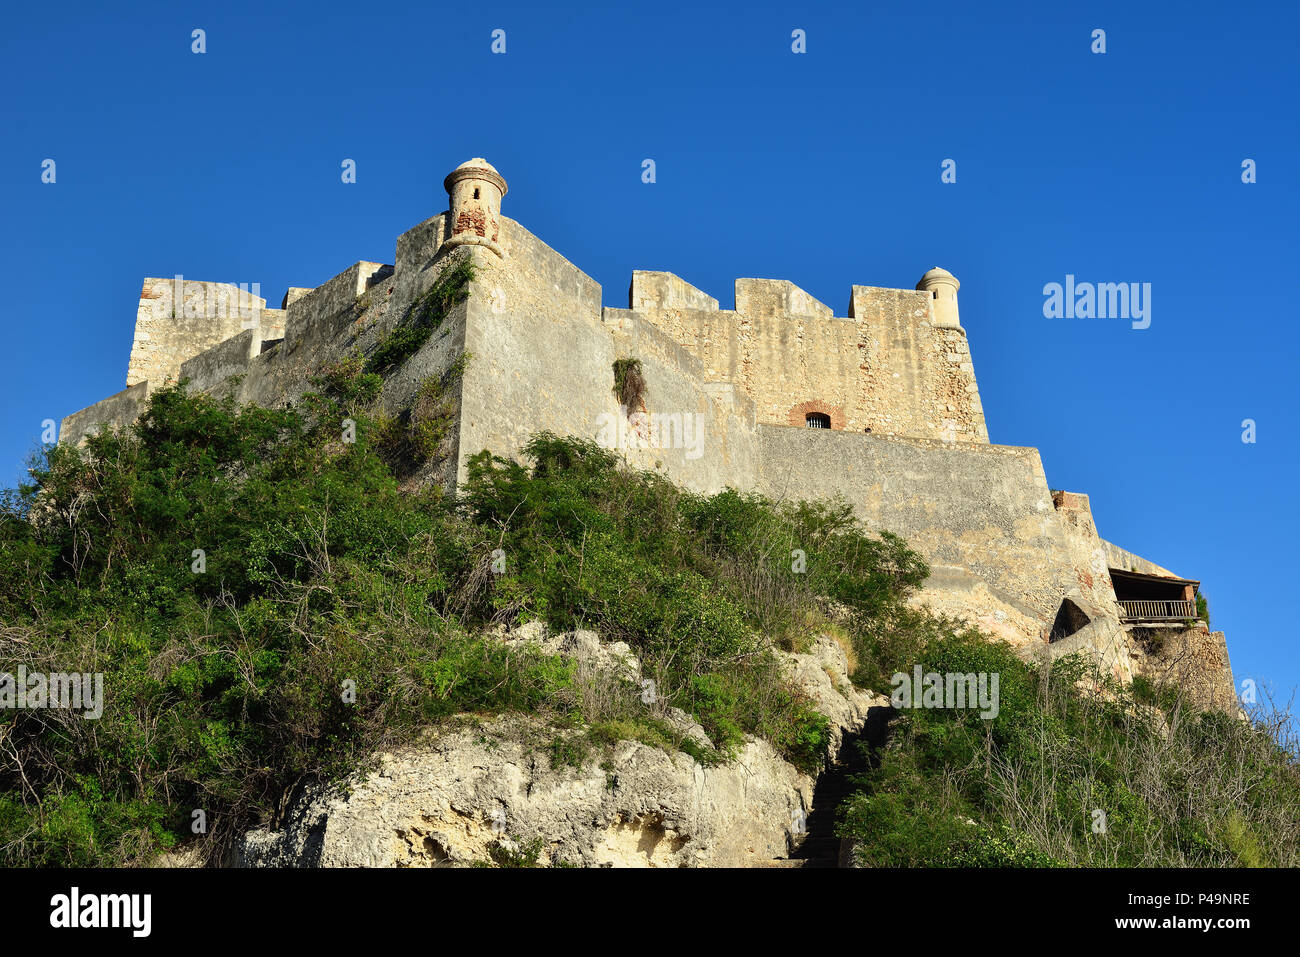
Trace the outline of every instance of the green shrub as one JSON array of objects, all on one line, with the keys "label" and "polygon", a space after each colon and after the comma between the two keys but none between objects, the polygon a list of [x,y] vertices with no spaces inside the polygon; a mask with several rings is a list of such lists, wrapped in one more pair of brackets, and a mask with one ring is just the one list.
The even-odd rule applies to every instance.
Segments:
[{"label": "green shrub", "polygon": [[1158,689],[1141,677],[1124,690],[1077,656],[1039,667],[1024,662],[1008,647],[971,632],[939,628],[918,647],[912,646],[892,666],[907,673],[917,663],[926,672],[999,674],[999,711],[990,721],[971,709],[905,709],[894,722],[890,745],[873,756],[877,765],[857,779],[840,817],[839,833],[854,840],[856,861],[867,866],[1253,866],[1300,862],[1300,824],[1292,813],[1300,799],[1294,739],[1264,727],[1284,728],[1275,715],[1251,725],[1226,714],[1190,711],[1169,688]]},{"label": "green shrub", "polygon": [[638,411],[642,405],[646,387],[640,360],[633,358],[622,358],[615,361],[613,365],[614,384],[613,390],[621,406],[630,413]]},{"label": "green shrub", "polygon": [[[469,460],[465,504],[479,525],[497,529],[508,568],[481,596],[476,615],[486,620],[543,620],[556,629],[590,627],[610,640],[625,640],[641,657],[665,702],[695,714],[719,749],[733,752],[747,733],[767,737],[790,759],[809,771],[819,766],[829,737],[825,725],[788,686],[770,643],[773,636],[794,644],[840,605],[865,619],[896,607],[924,576],[924,566],[896,537],[870,538],[853,525],[844,506],[782,505],[729,490],[710,497],[689,494],[653,474],[630,472],[615,455],[593,444],[542,433],[525,447],[532,468],[483,453]],[[807,554],[808,569],[792,569],[791,552],[797,546]]]},{"label": "green shrub", "polygon": [[1198,589],[1195,595],[1195,599],[1197,618],[1201,620],[1208,628],[1211,622],[1209,609],[1208,600]]},{"label": "green shrub", "polygon": [[483,866],[493,866],[499,868],[539,868],[540,855],[544,845],[541,837],[524,842],[507,842],[493,841],[487,848],[490,860]]},{"label": "green shrub", "polygon": [[364,408],[378,398],[382,387],[382,377],[377,373],[365,371],[365,359],[359,354],[353,354],[328,365],[312,383],[340,401],[346,409],[358,405]]}]

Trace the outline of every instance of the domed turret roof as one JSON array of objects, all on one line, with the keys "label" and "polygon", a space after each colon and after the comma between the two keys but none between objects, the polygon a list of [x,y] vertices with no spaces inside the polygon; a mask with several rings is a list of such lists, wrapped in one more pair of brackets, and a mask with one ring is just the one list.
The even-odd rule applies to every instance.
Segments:
[{"label": "domed turret roof", "polygon": [[941,267],[936,266],[925,273],[918,282],[916,288],[921,291],[935,285],[950,285],[955,289],[960,283],[953,274]]},{"label": "domed turret roof", "polygon": [[449,194],[455,182],[468,178],[484,179],[497,185],[503,196],[507,190],[506,182],[499,172],[483,158],[476,157],[463,162],[447,175],[444,181],[444,187]]}]

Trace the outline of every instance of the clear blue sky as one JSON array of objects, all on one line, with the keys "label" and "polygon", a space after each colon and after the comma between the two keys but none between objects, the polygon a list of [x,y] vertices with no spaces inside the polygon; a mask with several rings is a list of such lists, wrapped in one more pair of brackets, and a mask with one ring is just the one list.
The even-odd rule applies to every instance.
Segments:
[{"label": "clear blue sky", "polygon": [[[123,388],[141,277],[157,275],[256,283],[275,306],[288,285],[316,286],[360,259],[392,262],[396,234],[446,207],[441,177],[469,156],[487,156],[510,182],[504,209],[603,284],[606,304],[623,305],[633,268],[672,270],[729,305],[735,276],[786,277],[844,314],[852,283],[909,288],[936,263],[956,273],[992,442],[1040,447],[1051,486],[1089,493],[1102,536],[1205,584],[1216,626],[1226,629],[1235,672],[1288,692],[1300,683],[1294,606],[1300,519],[1289,494],[1297,471],[1297,98],[1295,5],[1246,3],[1038,3],[871,3],[832,8],[786,3],[589,5],[549,11],[544,4],[81,4],[9,7],[0,43],[3,355],[0,479],[12,485],[46,418],[58,419]],[[1137,332],[1122,320],[1044,319],[1043,286],[1069,274],[1091,282],[1151,282],[1152,326]],[[358,183],[340,183],[340,163],[356,160]],[[506,54],[489,52],[493,28],[506,30]],[[1241,183],[1243,159],[1257,161],[1258,183]],[[192,29],[206,30],[207,53],[191,53]],[[656,160],[657,183],[641,183],[642,159]],[[791,53],[793,29],[806,30],[807,54]],[[940,164],[955,159],[957,183],[940,183]],[[43,159],[57,161],[57,183],[41,183]],[[1244,418],[1257,420],[1257,443],[1241,442]],[[1093,29],[1106,30],[1107,53],[1091,53]]]}]

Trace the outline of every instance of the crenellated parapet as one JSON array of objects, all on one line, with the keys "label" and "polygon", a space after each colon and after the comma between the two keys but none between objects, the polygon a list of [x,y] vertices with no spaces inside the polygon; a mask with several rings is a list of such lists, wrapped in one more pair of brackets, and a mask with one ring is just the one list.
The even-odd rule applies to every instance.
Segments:
[{"label": "crenellated parapet", "polygon": [[667,332],[703,362],[712,381],[735,382],[754,399],[762,422],[777,424],[823,424],[832,429],[889,436],[911,436],[955,442],[989,442],[969,347],[958,317],[956,299],[957,280],[943,269],[927,271],[917,290],[853,286],[847,317],[836,317],[831,308],[790,281],[752,278],[735,279],[734,309],[720,309],[717,300],[669,272],[633,272],[628,306]]},{"label": "crenellated parapet", "polygon": [[155,387],[176,379],[184,362],[246,330],[253,330],[256,337],[276,338],[283,336],[285,314],[282,310],[268,309],[257,285],[190,280],[178,275],[170,279],[150,278],[143,279],[126,382],[128,386],[149,382]]}]

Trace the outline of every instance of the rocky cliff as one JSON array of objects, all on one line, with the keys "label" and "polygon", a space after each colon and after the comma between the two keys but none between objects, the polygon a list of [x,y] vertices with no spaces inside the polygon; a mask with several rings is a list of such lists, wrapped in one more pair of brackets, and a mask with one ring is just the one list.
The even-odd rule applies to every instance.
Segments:
[{"label": "rocky cliff", "polygon": [[[528,715],[508,715],[482,719],[467,715],[427,732],[422,740],[397,752],[379,756],[377,768],[335,787],[310,789],[293,805],[281,827],[248,833],[238,853],[242,866],[406,867],[465,866],[489,860],[493,853],[533,850],[540,864],[590,866],[755,866],[788,857],[802,836],[813,803],[814,779],[783,760],[767,741],[751,738],[725,763],[705,767],[683,751],[669,752],[636,741],[622,740],[571,765],[555,761],[552,742],[579,732],[557,730]],[[851,686],[844,652],[835,640],[822,634],[807,653],[785,655],[790,675],[831,723],[828,760],[835,760],[844,735],[862,730],[870,708],[887,706],[887,700]],[[603,644],[591,631],[552,635],[535,623],[500,637],[575,657],[586,666],[615,669],[630,683],[640,682],[639,665],[623,644]],[[669,716],[689,739],[708,745],[704,729],[675,709]]]}]

